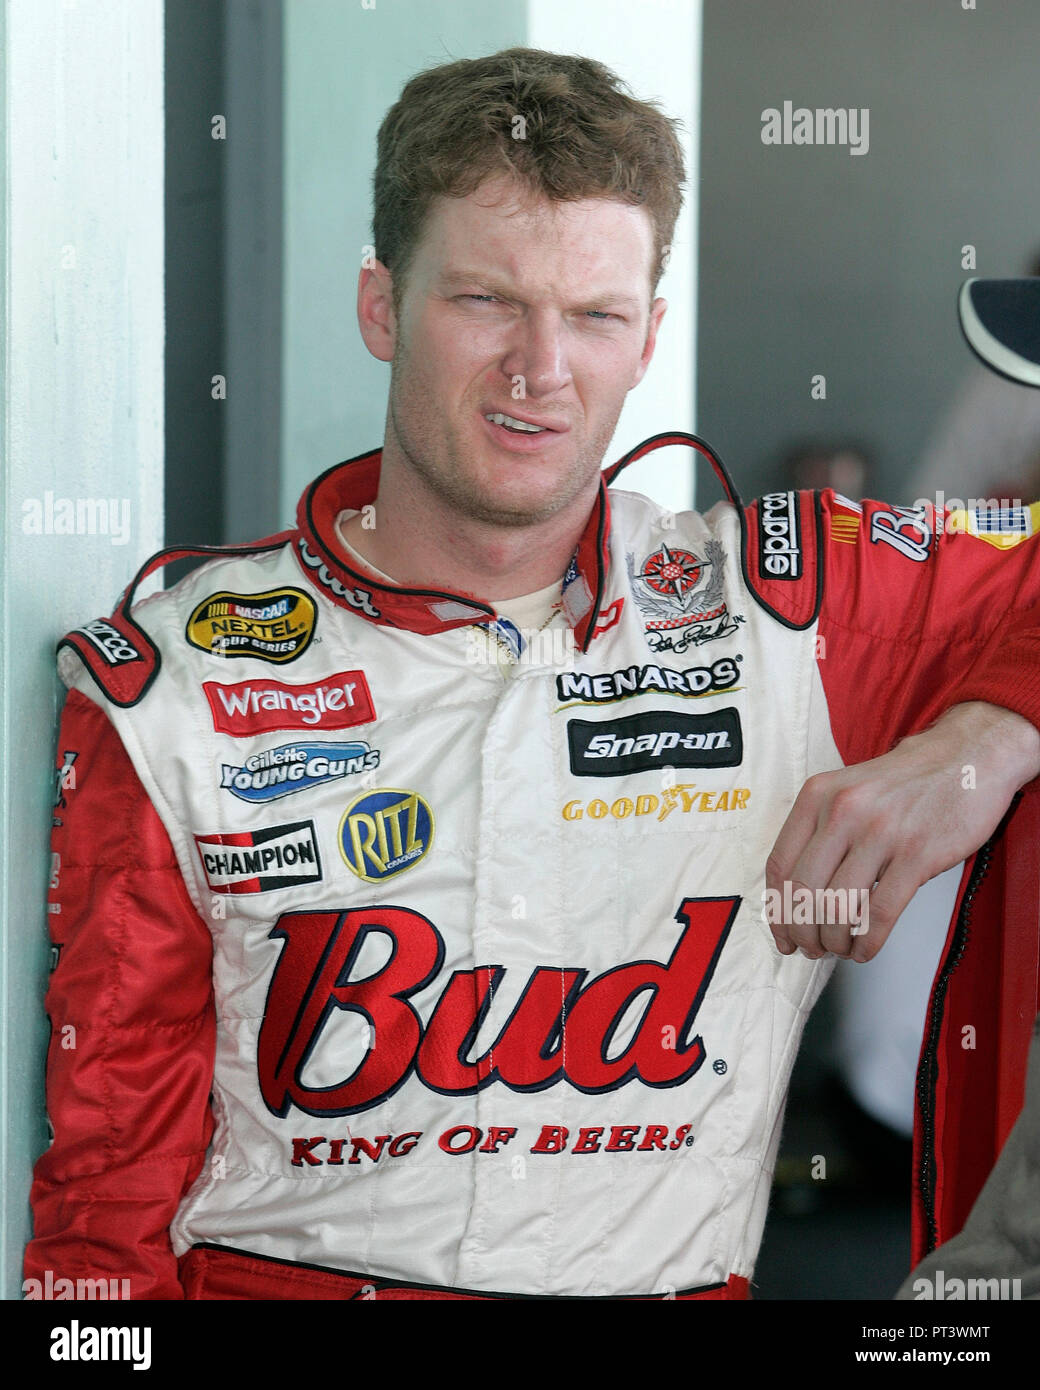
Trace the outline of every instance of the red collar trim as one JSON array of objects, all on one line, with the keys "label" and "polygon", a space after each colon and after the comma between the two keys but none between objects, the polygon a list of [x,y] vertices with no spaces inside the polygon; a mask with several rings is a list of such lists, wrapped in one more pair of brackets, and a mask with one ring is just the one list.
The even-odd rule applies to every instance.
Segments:
[{"label": "red collar trim", "polygon": [[[498,619],[493,606],[469,595],[388,585],[366,568],[353,568],[340,553],[335,542],[335,520],[343,509],[360,510],[376,501],[382,450],[374,450],[328,469],[303,493],[297,511],[298,530],[293,536],[293,551],[304,572],[334,603],[347,607],[376,624],[390,626],[426,635]],[[602,472],[597,500],[564,578],[563,607],[582,651],[587,651],[592,638],[615,623],[620,610],[616,604],[601,617],[609,565],[610,508],[606,488],[628,464],[663,446],[685,443],[707,458],[723,485],[730,502],[741,511],[740,498],[720,460],[703,440],[679,430],[652,436]]]},{"label": "red collar trim", "polygon": [[[298,530],[293,535],[293,551],[304,573],[336,604],[349,608],[374,623],[427,635],[496,619],[495,607],[471,596],[441,590],[415,589],[388,585],[367,569],[352,566],[340,553],[335,541],[335,519],[345,508],[358,511],[376,500],[382,450],[375,450],[330,468],[303,493],[297,511]],[[586,651],[602,604],[608,567],[609,505],[604,478],[588,522],[564,580],[564,608],[581,649]]]}]

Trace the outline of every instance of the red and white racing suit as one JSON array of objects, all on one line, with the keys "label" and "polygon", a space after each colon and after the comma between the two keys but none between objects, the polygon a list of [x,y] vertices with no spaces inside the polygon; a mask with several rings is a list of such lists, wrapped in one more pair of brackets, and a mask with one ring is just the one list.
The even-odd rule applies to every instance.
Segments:
[{"label": "red and white racing suit", "polygon": [[[467,595],[399,589],[344,561],[333,535],[338,514],[373,503],[381,458],[376,451],[329,470],[303,494],[296,530],[214,557],[175,586],[67,635],[59,663],[70,690],[57,751],[48,1106],[56,1138],[36,1167],[26,1277],[129,1277],[132,1298],[746,1297],[764,1222],[786,1091],[804,1021],[831,965],[777,953],[763,913],[764,862],[802,784],[809,775],[878,756],[958,702],[988,700],[1040,723],[1039,508],[960,520],[824,494],[773,494],[745,510],[734,500],[681,516],[604,485],[564,582],[562,617],[527,638]],[[928,1014],[919,1086],[915,1256],[958,1230],[1021,1104],[1026,1049],[1037,1005],[1038,811],[1030,787],[992,843],[970,861]],[[661,435],[640,453],[690,436]]]}]

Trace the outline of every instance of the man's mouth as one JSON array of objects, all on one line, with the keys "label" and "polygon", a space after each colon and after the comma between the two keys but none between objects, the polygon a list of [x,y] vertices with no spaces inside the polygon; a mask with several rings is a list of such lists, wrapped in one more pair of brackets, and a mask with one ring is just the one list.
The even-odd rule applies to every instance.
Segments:
[{"label": "man's mouth", "polygon": [[542,433],[555,433],[559,432],[555,427],[521,419],[501,412],[485,413],[485,419],[515,433],[533,434]]}]

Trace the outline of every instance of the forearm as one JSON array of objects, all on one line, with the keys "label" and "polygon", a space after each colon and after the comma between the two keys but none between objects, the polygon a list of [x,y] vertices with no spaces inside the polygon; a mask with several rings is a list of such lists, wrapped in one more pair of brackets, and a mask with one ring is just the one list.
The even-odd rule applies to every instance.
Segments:
[{"label": "forearm", "polygon": [[934,747],[936,751],[958,750],[962,757],[961,774],[965,788],[976,788],[985,779],[987,786],[997,792],[1003,789],[1009,801],[1016,791],[1040,774],[1040,731],[1025,717],[1001,706],[979,701],[972,701],[952,706],[927,730],[903,741],[904,746],[920,743]]}]

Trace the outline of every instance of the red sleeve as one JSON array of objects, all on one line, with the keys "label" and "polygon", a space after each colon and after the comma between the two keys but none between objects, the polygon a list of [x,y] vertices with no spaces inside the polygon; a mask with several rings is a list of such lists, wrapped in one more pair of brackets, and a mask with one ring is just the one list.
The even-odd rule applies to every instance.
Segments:
[{"label": "red sleeve", "polygon": [[201,1169],[212,1128],[209,1104],[215,1048],[211,936],[188,897],[170,842],[110,722],[93,702],[73,691],[65,706],[58,746],[49,914],[53,969],[46,1004],[52,1029],[47,1062],[47,1104],[55,1140],[36,1164],[31,1196],[35,1233],[25,1255],[26,1279],[127,1278],[133,1299],[182,1299],[168,1229],[181,1198]]},{"label": "red sleeve", "polygon": [[818,630],[818,658],[835,740],[846,764],[860,762],[887,752],[899,739],[925,728],[954,704],[982,700],[1018,712],[1040,728],[1040,538],[1030,533],[1040,516],[1040,506],[1017,508],[1006,514],[1007,534],[974,535],[930,509],[913,511],[872,501],[850,506],[828,489],[821,497],[823,588]]}]

